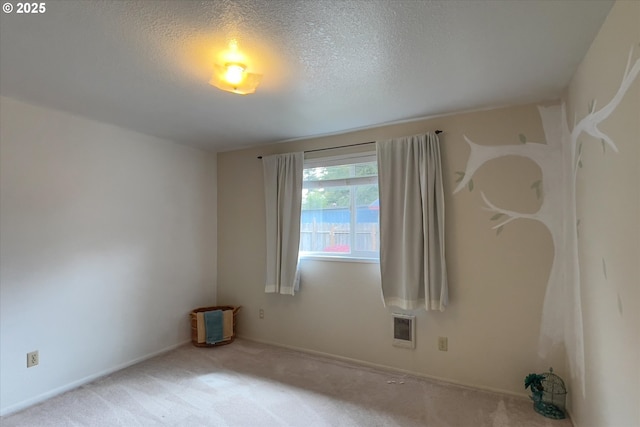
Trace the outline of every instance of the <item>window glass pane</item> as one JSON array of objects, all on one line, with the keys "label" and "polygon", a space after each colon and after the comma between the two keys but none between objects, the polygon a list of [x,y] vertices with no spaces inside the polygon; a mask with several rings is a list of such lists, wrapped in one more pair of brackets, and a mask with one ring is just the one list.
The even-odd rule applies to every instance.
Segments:
[{"label": "window glass pane", "polygon": [[349,187],[342,186],[340,187],[331,187],[315,189],[303,189],[302,204],[302,209],[319,209],[319,210],[335,208],[347,208],[347,213],[351,204],[350,189]]},{"label": "window glass pane", "polygon": [[347,164],[334,162],[341,160],[331,159],[332,165],[323,166],[316,158],[311,166],[304,169],[304,181],[317,183],[303,188],[301,227],[301,238],[300,249],[303,254],[309,254],[352,257],[377,258],[379,254],[379,215],[377,173],[377,161],[369,161],[370,157],[363,162]]},{"label": "window glass pane", "polygon": [[329,180],[350,178],[357,177],[364,177],[377,176],[377,162],[369,162],[367,163],[352,164],[335,166],[305,168],[303,176],[304,181],[325,181]]},{"label": "window glass pane", "polygon": [[301,251],[308,252],[335,253],[351,253],[350,239],[351,211],[351,192],[349,187],[331,187],[326,189],[317,189],[303,190],[303,196],[301,226]]},{"label": "window glass pane", "polygon": [[360,252],[379,252],[379,212],[378,189],[378,185],[364,185],[355,187],[356,201],[357,208],[356,213],[355,251]]},{"label": "window glass pane", "polygon": [[360,163],[355,165],[355,176],[359,177],[370,176],[377,176],[378,173],[377,168],[377,162],[371,162],[367,163]]},{"label": "window glass pane", "polygon": [[349,177],[349,165],[341,165],[343,166],[321,167],[310,168],[304,170],[304,180],[309,181],[317,181],[340,178],[344,178]]}]

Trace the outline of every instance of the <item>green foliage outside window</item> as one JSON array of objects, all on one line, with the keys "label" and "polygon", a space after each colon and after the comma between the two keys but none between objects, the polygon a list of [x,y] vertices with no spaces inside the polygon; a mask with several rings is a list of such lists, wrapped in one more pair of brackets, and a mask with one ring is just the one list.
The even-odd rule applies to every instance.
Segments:
[{"label": "green foliage outside window", "polygon": [[[310,189],[303,194],[302,210],[315,209],[344,208],[349,208],[351,203],[350,187],[328,187],[320,189]],[[377,176],[377,166],[376,162],[347,165],[310,168],[304,170],[304,181],[322,181],[355,177]],[[369,205],[378,199],[378,189],[377,185],[362,185],[358,187],[356,194],[356,205],[359,206]]]}]

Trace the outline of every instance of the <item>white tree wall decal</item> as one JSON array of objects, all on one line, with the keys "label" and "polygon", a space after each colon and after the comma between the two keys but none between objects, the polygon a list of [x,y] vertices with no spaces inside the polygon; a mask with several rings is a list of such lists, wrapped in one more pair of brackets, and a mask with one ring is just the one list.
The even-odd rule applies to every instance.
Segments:
[{"label": "white tree wall decal", "polygon": [[573,130],[569,130],[564,104],[556,106],[538,108],[543,127],[546,143],[528,141],[525,135],[519,134],[520,144],[494,146],[477,144],[466,136],[463,136],[471,149],[464,172],[457,172],[458,179],[454,194],[466,187],[473,191],[473,177],[476,171],[490,160],[507,156],[518,156],[528,158],[539,166],[543,178],[530,186],[542,200],[539,209],[533,213],[524,213],[500,207],[493,203],[481,192],[485,210],[495,214],[490,219],[496,223],[492,227],[498,235],[507,224],[519,219],[528,219],[538,221],[545,225],[550,233],[555,250],[544,300],[539,343],[539,353],[544,358],[554,344],[564,343],[569,360],[572,377],[579,380],[584,391],[584,352],[579,263],[576,206],[576,183],[577,171],[582,165],[582,148],[579,138],[583,133],[593,137],[610,147],[614,152],[618,152],[617,146],[609,136],[600,130],[598,126],[613,113],[640,72],[640,58],[632,64],[634,53],[633,47],[629,53],[627,64],[618,90],[605,106],[597,110],[595,100],[590,103],[587,115],[574,125]]}]

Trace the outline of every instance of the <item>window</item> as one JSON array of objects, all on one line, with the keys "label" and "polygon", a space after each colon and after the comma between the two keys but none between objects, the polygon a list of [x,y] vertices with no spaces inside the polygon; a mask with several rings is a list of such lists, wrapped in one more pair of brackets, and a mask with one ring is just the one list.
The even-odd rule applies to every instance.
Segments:
[{"label": "window", "polygon": [[362,154],[309,160],[305,160],[303,187],[300,249],[301,257],[317,256],[348,259],[379,259],[379,215],[377,162],[375,153]]}]

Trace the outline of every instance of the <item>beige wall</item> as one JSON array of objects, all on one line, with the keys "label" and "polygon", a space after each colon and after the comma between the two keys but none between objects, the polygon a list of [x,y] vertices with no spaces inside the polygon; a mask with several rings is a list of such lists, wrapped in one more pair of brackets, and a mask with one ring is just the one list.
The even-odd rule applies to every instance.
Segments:
[{"label": "beige wall", "polygon": [[[553,366],[559,374],[564,375],[564,356],[556,353],[544,362],[537,357],[537,344],[543,298],[553,255],[553,248],[548,229],[538,222],[524,219],[511,222],[498,237],[489,218],[494,214],[483,210],[482,190],[495,205],[516,211],[533,212],[541,205],[531,184],[541,178],[538,166],[522,157],[506,157],[489,161],[474,176],[474,191],[466,189],[454,195],[456,171],[464,171],[469,153],[463,134],[479,144],[492,145],[517,144],[521,133],[531,141],[544,142],[544,135],[536,105],[517,107],[449,116],[332,136],[218,154],[219,209],[218,272],[218,299],[220,303],[243,305],[239,320],[239,334],[247,338],[349,358],[476,386],[524,394],[523,380],[526,374]],[[414,134],[437,129],[445,130],[441,136],[446,200],[446,237],[451,306],[443,313],[417,310],[417,345],[414,351],[391,346],[391,312],[396,310],[383,307],[380,288],[379,265],[371,264],[303,260],[301,292],[294,297],[264,294],[265,231],[261,163],[255,156],[260,155],[363,142]],[[440,352],[437,348],[437,336],[448,336],[449,352]],[[265,309],[265,319],[258,319],[259,308]]]},{"label": "beige wall", "polygon": [[[0,385],[0,414],[12,412],[154,354],[190,340],[188,314],[195,306],[215,302],[215,186],[215,155],[109,125],[77,117],[55,110],[37,107],[3,97],[0,101]],[[26,369],[26,353],[39,350],[40,365]]]},{"label": "beige wall", "polygon": [[[618,154],[607,148],[604,152],[600,140],[583,134],[583,167],[578,171],[577,186],[577,214],[579,221],[579,246],[585,339],[586,396],[574,387],[571,396],[573,420],[577,426],[640,426],[640,78],[637,78],[611,116],[598,127],[610,136],[620,150]],[[640,1],[617,1],[570,84],[567,97],[569,118],[582,118],[587,114],[589,102],[596,99],[596,110],[608,103],[620,86],[630,49],[635,46],[632,63],[640,57]]]}]

